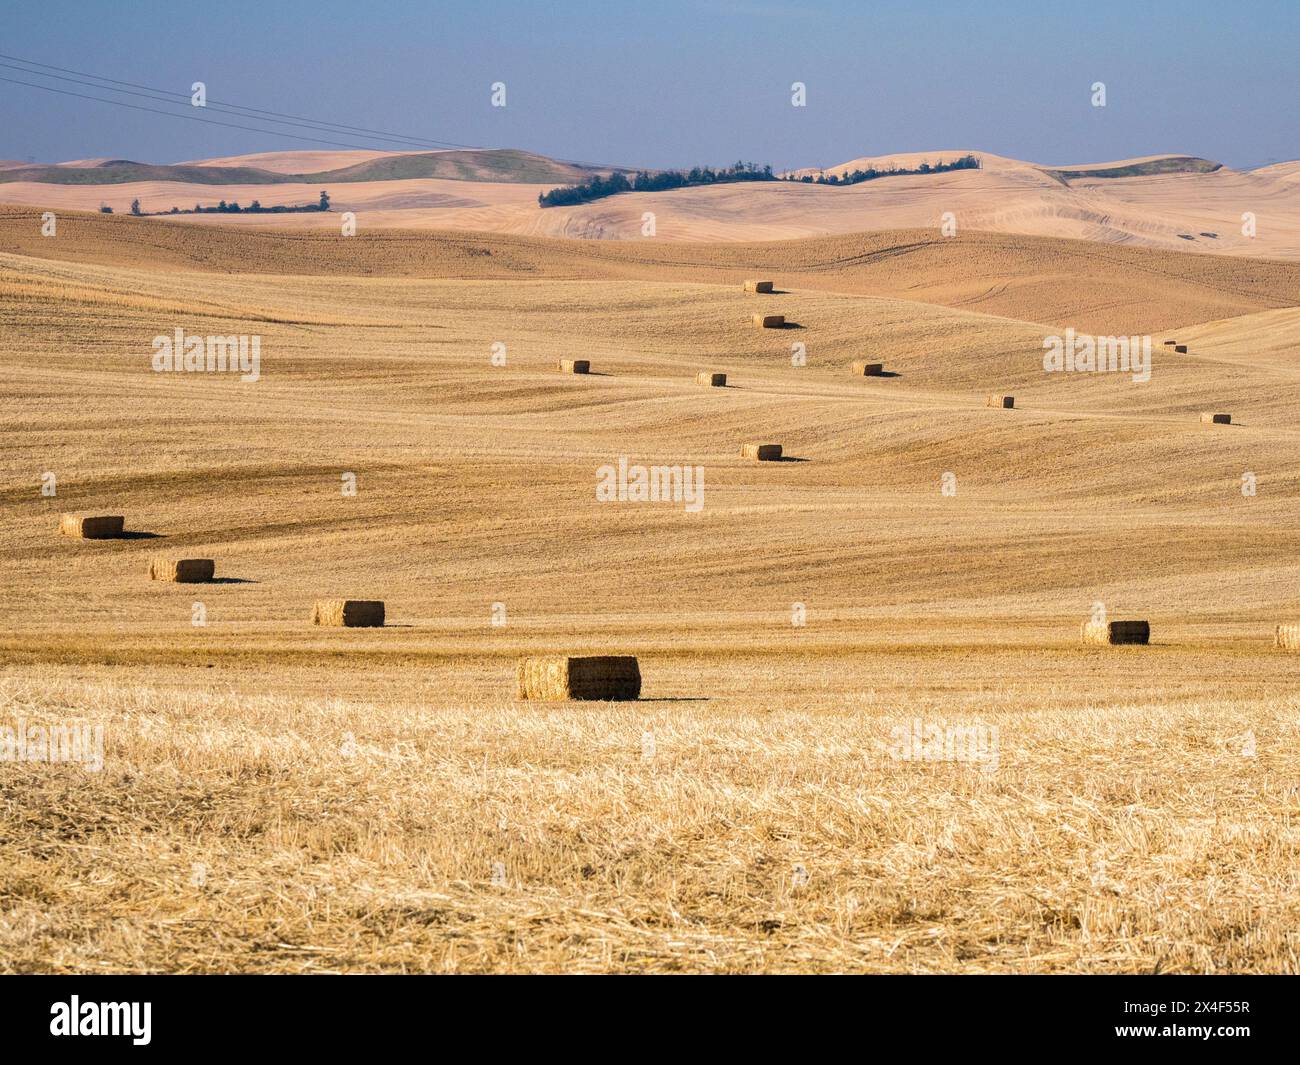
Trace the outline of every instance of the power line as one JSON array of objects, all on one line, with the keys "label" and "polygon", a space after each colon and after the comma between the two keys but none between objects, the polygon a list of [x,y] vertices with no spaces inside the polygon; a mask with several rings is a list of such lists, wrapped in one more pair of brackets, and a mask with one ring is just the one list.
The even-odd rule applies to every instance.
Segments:
[{"label": "power line", "polygon": [[[419,138],[361,127],[356,127],[279,112],[248,107],[223,101],[212,100],[207,103],[220,113],[253,120],[329,133],[343,131],[341,135],[355,140],[354,134],[362,134],[377,139],[403,142],[433,151],[452,149],[495,151],[500,149],[442,141],[431,138]],[[0,53],[0,58],[26,65],[19,68],[0,62],[0,67],[16,70],[35,76],[72,82],[101,90],[138,96],[164,103],[172,102],[110,86],[119,85],[177,98],[189,105],[191,99],[186,94],[38,62]],[[0,77],[4,81],[123,107],[234,128],[343,148],[366,148],[379,151],[393,151],[397,149],[308,138],[278,131],[203,119],[199,116],[160,111],[121,101],[89,96],[49,86]],[[559,158],[554,161],[595,169],[622,170],[635,169],[621,165]],[[100,85],[24,68],[36,67],[108,83]]]},{"label": "power line", "polygon": [[[0,67],[47,78],[51,78],[94,88],[138,97],[168,104],[179,106],[179,102],[145,92],[139,92],[126,89],[115,89],[99,85],[93,82],[51,74],[44,74],[11,64],[0,62]],[[286,125],[328,133],[335,131],[325,128],[327,124],[313,124],[268,118],[259,120],[281,125]],[[228,114],[238,117],[249,117],[238,111],[229,110],[221,106],[205,105],[205,109],[221,114]],[[427,145],[417,142],[407,142],[422,148],[434,148],[434,145]],[[406,139],[392,138],[400,144]],[[103,100],[102,102],[117,103],[122,101]]]},{"label": "power line", "polygon": [[[485,147],[427,138],[419,138],[361,127],[356,127],[284,113],[248,107],[224,101],[210,100],[208,106],[218,108],[230,108],[237,112],[250,112],[235,116],[259,119],[255,116],[270,116],[287,121],[274,124],[294,124],[307,123],[315,127],[329,127],[349,133],[361,133],[382,139],[408,142],[422,147],[457,148],[472,150],[492,150]],[[4,62],[0,65],[32,75],[66,81],[71,81],[101,90],[140,96],[144,94],[59,76],[25,68],[39,67],[115,85],[122,85],[169,97],[175,97],[189,105],[190,97],[186,94],[131,82],[117,80],[73,69],[54,66],[0,53],[0,58],[25,65],[18,68]],[[166,99],[157,102],[172,102]]]},{"label": "power line", "polygon": [[121,101],[101,98],[48,86],[0,77],[0,81],[39,89],[45,91],[92,101],[170,117],[249,131],[340,148],[368,148],[368,145],[345,144],[341,142],[308,137],[277,131],[218,121],[197,116],[164,111]]}]

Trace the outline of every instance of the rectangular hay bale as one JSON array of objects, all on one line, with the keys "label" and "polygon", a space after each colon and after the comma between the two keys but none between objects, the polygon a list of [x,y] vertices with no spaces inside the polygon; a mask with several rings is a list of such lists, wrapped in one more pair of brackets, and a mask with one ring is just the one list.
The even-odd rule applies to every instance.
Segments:
[{"label": "rectangular hay bale", "polygon": [[1300,651],[1300,623],[1278,624],[1275,631],[1275,647],[1287,650]]},{"label": "rectangular hay bale", "polygon": [[642,682],[637,658],[633,656],[546,656],[522,658],[517,665],[518,698],[552,701],[570,700],[635,700],[640,696]]},{"label": "rectangular hay bale", "polygon": [[337,627],[383,627],[385,623],[385,605],[383,601],[373,601],[331,599],[315,601],[312,620],[314,625]]},{"label": "rectangular hay bale", "polygon": [[783,454],[783,448],[781,444],[767,444],[747,443],[742,446],[742,457],[764,461],[775,461],[781,459]]},{"label": "rectangular hay bale", "polygon": [[560,359],[558,367],[561,372],[573,374],[588,374],[590,371],[590,360],[574,360]]},{"label": "rectangular hay bale", "polygon": [[1175,344],[1174,349],[1176,353],[1185,354],[1188,352],[1188,346],[1185,344]]},{"label": "rectangular hay bale", "polygon": [[785,319],[784,315],[769,315],[755,314],[753,317],[753,322],[756,327],[763,328],[783,328],[785,325]]},{"label": "rectangular hay bale", "polygon": [[696,382],[714,387],[725,387],[727,382],[727,375],[724,373],[715,373],[706,371],[702,371],[696,374]]},{"label": "rectangular hay bale", "polygon": [[1006,395],[989,395],[987,403],[989,407],[1008,409],[1014,408],[1015,401],[1014,396]]},{"label": "rectangular hay bale", "polygon": [[881,376],[883,373],[883,363],[872,363],[861,361],[855,361],[852,365],[852,370],[855,375],[864,376]]},{"label": "rectangular hay bale", "polygon": [[108,539],[121,537],[124,529],[124,516],[114,515],[87,516],[83,515],[62,514],[60,524],[60,532],[64,535],[85,539]]},{"label": "rectangular hay bale", "polygon": [[774,288],[774,282],[769,280],[746,280],[744,283],[744,291],[751,293],[772,293]]},{"label": "rectangular hay bale", "polygon": [[1219,413],[1203,412],[1200,417],[1201,423],[1214,424],[1231,424],[1231,414]]},{"label": "rectangular hay bale", "polygon": [[1082,637],[1084,642],[1110,645],[1121,644],[1148,644],[1150,632],[1149,622],[1142,620],[1130,620],[1099,623],[1089,621],[1082,624]]},{"label": "rectangular hay bale", "polygon": [[213,581],[215,572],[215,559],[176,559],[160,558],[151,560],[149,568],[150,580],[180,583],[201,583]]}]

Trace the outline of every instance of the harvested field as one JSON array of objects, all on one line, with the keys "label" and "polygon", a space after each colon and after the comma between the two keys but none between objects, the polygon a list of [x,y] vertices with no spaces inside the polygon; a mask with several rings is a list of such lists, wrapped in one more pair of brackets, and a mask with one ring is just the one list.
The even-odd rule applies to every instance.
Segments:
[{"label": "harvested field", "polygon": [[20,256],[82,264],[141,268],[150,274],[169,269],[226,275],[300,275],[317,277],[500,280],[668,281],[734,285],[754,269],[778,269],[787,288],[898,298],[1104,334],[1146,333],[1300,304],[1300,263],[1096,244],[1088,241],[967,231],[949,239],[928,228],[743,244],[676,244],[670,241],[589,241],[479,233],[419,233],[380,229],[340,241],[334,218],[329,231],[282,232],[206,225],[203,230],[164,221],[78,213],[61,214],[57,239],[42,238],[40,210],[0,205],[0,248]]},{"label": "harvested field", "polygon": [[[41,246],[1,215],[0,314],[4,321],[6,461],[0,467],[0,722],[103,723],[103,768],[0,761],[0,970],[48,972],[1294,972],[1300,893],[1293,834],[1297,773],[1295,657],[1276,648],[1278,620],[1300,617],[1296,532],[1299,294],[1287,264],[1167,253],[962,235],[943,247],[899,233],[711,249],[634,242],[593,251],[526,238],[358,236],[355,241],[77,217]],[[1044,374],[1042,339],[1084,309],[1106,333],[1174,329],[1196,355],[1175,358],[1160,344],[1146,385],[1117,374]],[[518,659],[593,657],[633,649],[646,682],[636,702],[517,701]],[[261,379],[151,370],[151,339],[178,326],[198,335],[261,335]],[[706,471],[703,507],[599,501],[595,471],[619,462]],[[312,601],[343,592],[392,602],[400,620],[381,629],[309,625]],[[1077,627],[1099,601],[1111,617],[1145,617],[1156,637],[1147,647],[1086,646]],[[154,535],[88,544],[53,533],[63,513],[129,515]],[[740,281],[770,272],[799,331],[778,335],[744,327],[757,302]],[[142,579],[153,557],[220,559],[222,579],[185,592]],[[934,760],[899,747],[918,730],[976,729],[964,756]],[[897,377],[865,386],[843,367],[866,344]],[[578,337],[604,373],[580,384],[556,376]],[[764,467],[741,454],[741,442],[777,439],[799,460]],[[727,367],[735,384],[723,395],[695,384],[700,362]],[[1198,414],[1210,407],[1244,412],[1233,431],[1204,432]],[[1023,403],[1014,418],[992,415],[985,398],[1008,391]],[[58,496],[41,495],[41,472],[58,474]],[[787,338],[806,342],[806,366],[793,363]]]}]

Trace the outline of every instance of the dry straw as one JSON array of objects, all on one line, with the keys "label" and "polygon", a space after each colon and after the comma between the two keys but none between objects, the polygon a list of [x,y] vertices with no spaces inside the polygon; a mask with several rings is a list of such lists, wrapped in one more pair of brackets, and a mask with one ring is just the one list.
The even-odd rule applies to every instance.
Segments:
[{"label": "dry straw", "polygon": [[1231,424],[1231,415],[1226,413],[1219,413],[1203,412],[1200,417],[1201,423],[1214,424]]},{"label": "dry straw", "polygon": [[385,622],[385,606],[383,601],[372,601],[332,599],[315,601],[312,620],[314,625],[340,627],[382,627]]},{"label": "dry straw", "polygon": [[181,583],[200,583],[212,581],[215,573],[215,559],[170,559],[160,558],[151,560],[149,567],[149,576],[151,580]]},{"label": "dry straw", "polygon": [[68,514],[61,515],[60,530],[63,535],[85,539],[108,539],[121,537],[124,529],[124,517],[120,515],[89,516]]},{"label": "dry straw", "polygon": [[727,375],[724,373],[715,373],[706,371],[702,371],[696,374],[696,382],[700,384],[709,385],[715,387],[725,387],[727,383]]},{"label": "dry straw", "polygon": [[1275,647],[1287,650],[1300,650],[1300,624],[1278,624],[1275,631]]},{"label": "dry straw", "polygon": [[782,444],[767,444],[747,443],[742,446],[742,457],[762,461],[775,461],[781,459],[783,454]]},{"label": "dry straw", "polygon": [[1085,643],[1106,644],[1145,644],[1149,642],[1150,629],[1149,622],[1142,620],[1131,620],[1127,621],[1095,622],[1085,622],[1082,627],[1082,638]]},{"label": "dry straw", "polygon": [[1014,396],[1006,395],[990,395],[987,402],[987,406],[1007,409],[1014,408],[1015,402]]},{"label": "dry straw", "polygon": [[744,283],[744,291],[751,293],[773,293],[774,282],[769,280],[746,280]]},{"label": "dry straw", "polygon": [[855,375],[862,376],[881,376],[883,373],[883,363],[870,363],[861,361],[857,361],[852,363],[852,370]]},{"label": "dry straw", "polygon": [[784,315],[769,315],[755,314],[753,317],[753,322],[756,327],[763,328],[783,328],[785,324],[785,319]]},{"label": "dry straw", "polygon": [[585,657],[548,656],[522,658],[517,665],[518,698],[553,701],[573,699],[588,700],[636,700],[640,694],[642,681],[636,656],[591,656]]},{"label": "dry straw", "polygon": [[574,374],[588,374],[590,371],[590,360],[574,360],[560,359],[558,366],[560,372]]}]

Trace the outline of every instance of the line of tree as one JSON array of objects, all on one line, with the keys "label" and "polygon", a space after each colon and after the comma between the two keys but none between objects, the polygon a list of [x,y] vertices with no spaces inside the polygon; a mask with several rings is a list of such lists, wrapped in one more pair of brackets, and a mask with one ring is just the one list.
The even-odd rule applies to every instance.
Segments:
[{"label": "line of tree", "polygon": [[579,184],[555,188],[538,196],[539,207],[569,206],[584,203],[625,192],[651,192],[679,188],[732,182],[777,180],[770,165],[761,167],[757,163],[739,161],[730,167],[715,169],[711,167],[695,167],[688,171],[672,170],[652,172],[639,170],[630,178],[619,171],[606,176],[597,175]]},{"label": "line of tree", "polygon": [[940,162],[932,165],[925,160],[916,168],[892,168],[882,169],[872,167],[865,169],[858,168],[849,173],[841,175],[817,175],[787,176],[784,180],[816,184],[846,186],[881,177],[907,175],[932,174],[958,170],[979,169],[981,164],[978,158],[970,153],[951,162]]},{"label": "line of tree", "polygon": [[[317,204],[262,206],[257,199],[244,208],[237,201],[228,203],[223,199],[216,206],[206,207],[196,204],[192,210],[182,210],[175,206],[168,211],[145,213],[152,215],[198,214],[207,213],[233,213],[238,214],[257,213],[295,213],[325,211],[330,210],[330,200],[327,191],[322,191]],[[132,202],[132,214],[140,215],[139,200]],[[111,213],[110,207],[105,213]]]}]

